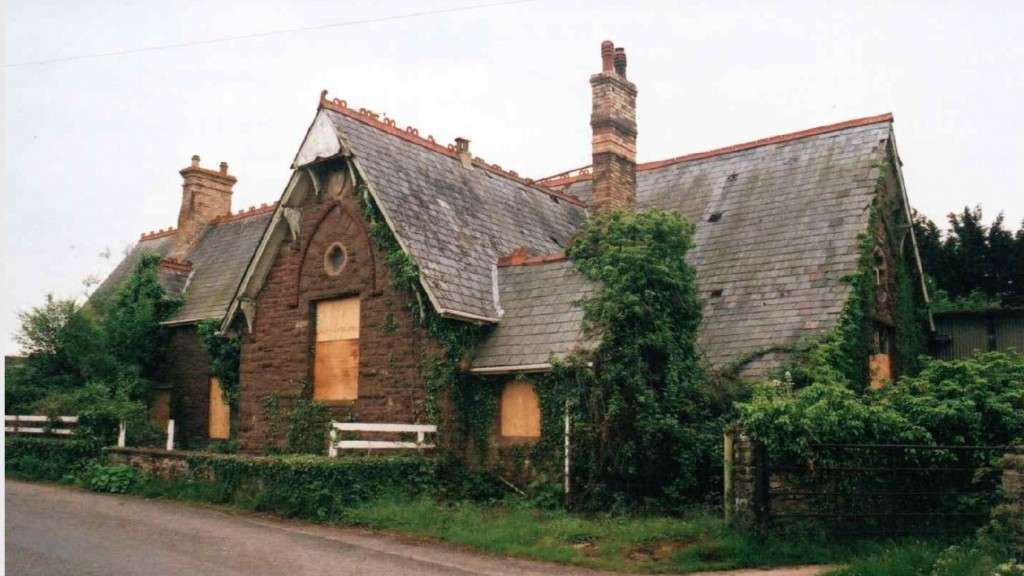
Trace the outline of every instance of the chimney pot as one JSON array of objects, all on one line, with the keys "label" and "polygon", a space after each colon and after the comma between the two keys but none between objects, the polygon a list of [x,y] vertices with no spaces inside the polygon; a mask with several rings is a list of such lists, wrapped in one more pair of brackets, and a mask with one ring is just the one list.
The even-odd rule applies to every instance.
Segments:
[{"label": "chimney pot", "polygon": [[182,189],[182,200],[178,218],[178,225],[171,251],[167,254],[167,258],[179,261],[185,261],[206,228],[220,218],[231,214],[231,199],[236,178],[228,174],[228,164],[221,161],[219,173],[214,171],[200,168],[200,156],[194,155],[191,159],[191,165],[179,172],[183,178]]},{"label": "chimney pot", "polygon": [[602,68],[602,72],[611,72],[613,69],[613,63],[615,48],[612,41],[607,40],[602,42],[601,46]]},{"label": "chimney pot", "polygon": [[456,146],[456,152],[460,161],[465,169],[472,167],[472,158],[469,149],[470,140],[460,137],[455,138]]},{"label": "chimney pot", "polygon": [[591,122],[592,134],[592,207],[598,212],[621,209],[630,209],[635,205],[636,185],[636,119],[635,112],[637,91],[635,85],[626,79],[626,57],[624,48],[615,48],[611,41],[602,42],[602,72],[591,76],[590,82],[593,90]]},{"label": "chimney pot", "polygon": [[614,64],[615,72],[623,78],[626,78],[626,71],[627,61],[624,47],[619,47],[615,49]]}]

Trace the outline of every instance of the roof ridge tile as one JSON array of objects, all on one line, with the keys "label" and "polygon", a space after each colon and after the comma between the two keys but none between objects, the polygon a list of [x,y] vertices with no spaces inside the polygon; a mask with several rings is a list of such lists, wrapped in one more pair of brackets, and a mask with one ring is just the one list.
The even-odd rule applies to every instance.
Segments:
[{"label": "roof ridge tile", "polygon": [[[258,206],[254,205],[242,210],[229,214],[218,217],[211,222],[211,225],[215,225],[240,220],[251,217],[257,216],[271,212],[277,207],[277,201],[270,203],[262,203]],[[151,240],[166,237],[172,235],[177,231],[177,227],[169,227],[151,231],[145,232],[140,235],[139,241]]]},{"label": "roof ridge tile", "polygon": [[[773,136],[706,151],[693,153],[666,159],[637,164],[637,170],[651,170],[682,162],[708,158],[774,144],[783,143],[857,127],[895,121],[891,112],[878,115],[864,117]],[[591,165],[587,165],[539,179],[535,182],[540,186],[555,187],[570,184],[578,181],[591,179]]]},{"label": "roof ridge tile", "polygon": [[[458,153],[454,144],[443,145],[438,143],[431,134],[423,138],[416,127],[408,126],[404,129],[398,128],[396,121],[381,114],[365,108],[351,109],[345,99],[327,99],[327,90],[322,90],[320,97],[319,108],[324,108],[338,113],[432,151],[458,160]],[[520,176],[516,171],[503,169],[499,164],[492,164],[481,158],[473,156],[472,161],[473,165],[521,184],[544,194],[561,199],[580,206],[584,206],[583,202],[574,196],[549,189],[536,183],[533,179]]]}]

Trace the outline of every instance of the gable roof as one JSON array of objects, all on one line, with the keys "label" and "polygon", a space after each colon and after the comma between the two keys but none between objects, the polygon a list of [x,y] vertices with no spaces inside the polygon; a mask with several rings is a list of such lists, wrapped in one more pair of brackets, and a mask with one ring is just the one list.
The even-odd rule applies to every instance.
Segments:
[{"label": "gable roof", "polygon": [[[352,110],[341,100],[323,100],[311,130],[324,124],[322,117],[329,120],[342,144],[337,150],[350,154],[402,248],[412,256],[420,269],[422,285],[441,315],[494,323],[500,319],[493,298],[492,270],[498,258],[521,246],[539,254],[563,250],[585,216],[585,207],[576,199],[537,185],[476,158],[466,167],[453,148],[436,144],[431,138],[423,139],[413,129],[399,130],[392,121],[382,120],[373,112]],[[303,157],[303,145],[296,161]]]},{"label": "gable roof", "polygon": [[499,304],[503,312],[501,320],[476,351],[472,363],[472,371],[481,373],[494,372],[521,372],[550,369],[552,359],[561,359],[578,348],[593,346],[597,342],[585,338],[582,329],[583,312],[576,304],[594,292],[597,287],[576,270],[572,262],[565,258],[547,259],[542,257],[517,264],[498,267]]},{"label": "gable roof", "polygon": [[[637,166],[637,202],[640,207],[679,211],[695,224],[694,247],[687,257],[697,270],[699,288],[705,305],[698,343],[712,365],[719,366],[750,359],[750,374],[760,373],[779,358],[768,350],[789,346],[832,329],[847,299],[850,287],[840,279],[856,271],[859,255],[857,236],[866,231],[881,164],[890,152],[892,115],[882,115],[841,123],[726,148]],[[581,198],[590,198],[591,183],[588,174],[566,174],[547,181],[548,185]]]},{"label": "gable roof", "polygon": [[243,274],[271,218],[270,206],[224,220],[210,226],[187,257],[192,264],[192,271],[184,291],[184,304],[165,324],[184,324],[212,318],[221,319],[225,314]]},{"label": "gable roof", "polygon": [[[183,296],[183,305],[162,324],[173,325],[193,323],[206,319],[223,317],[230,303],[240,280],[270,219],[273,206],[264,205],[223,217],[208,226],[194,247],[184,258],[192,264],[190,273],[175,273],[162,269],[157,277],[167,294]],[[144,234],[118,265],[97,288],[90,297],[91,302],[112,295],[134,270],[144,254],[151,253],[165,258],[174,246],[174,228]]]}]

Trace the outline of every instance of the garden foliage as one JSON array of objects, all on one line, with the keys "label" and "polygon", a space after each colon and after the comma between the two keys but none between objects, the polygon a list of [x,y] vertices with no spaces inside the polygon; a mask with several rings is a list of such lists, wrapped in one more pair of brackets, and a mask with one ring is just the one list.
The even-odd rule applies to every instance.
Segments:
[{"label": "garden foliage", "polygon": [[[593,296],[583,302],[585,330],[589,337],[601,339],[596,349],[560,367],[540,386],[543,406],[561,412],[560,402],[546,397],[550,389],[561,389],[574,407],[575,480],[585,507],[606,507],[611,499],[629,507],[655,503],[672,508],[697,498],[708,489],[708,472],[717,468],[721,428],[727,403],[722,407],[708,384],[696,345],[697,329],[701,320],[701,303],[697,297],[695,271],[684,259],[691,244],[692,226],[676,213],[651,211],[601,213],[583,224],[567,253],[581,272],[600,286]],[[543,433],[558,433],[548,418]]]},{"label": "garden foliage", "polygon": [[854,392],[842,379],[822,380],[797,390],[785,380],[756,385],[750,401],[738,405],[741,424],[752,436],[762,441],[776,454],[804,457],[808,443],[915,443],[949,445],[1006,445],[1024,443],[1024,354],[992,352],[961,360],[927,360],[918,375],[903,377],[877,391]]},{"label": "garden foliage", "polygon": [[28,355],[25,363],[10,373],[11,381],[7,383],[5,406],[7,413],[62,415],[77,415],[81,416],[79,433],[110,439],[116,434],[118,421],[126,420],[136,441],[143,442],[153,435],[145,413],[153,380],[159,370],[167,335],[160,325],[180,304],[179,300],[167,297],[158,281],[159,257],[153,254],[145,254],[132,273],[112,295],[94,298],[84,307],[71,300],[61,300],[48,296],[45,305],[20,314],[21,326],[16,339]]}]

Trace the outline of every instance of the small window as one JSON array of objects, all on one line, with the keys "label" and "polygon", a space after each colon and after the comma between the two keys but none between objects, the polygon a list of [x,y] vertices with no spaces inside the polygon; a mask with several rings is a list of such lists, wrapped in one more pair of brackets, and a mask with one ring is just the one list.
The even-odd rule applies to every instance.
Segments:
[{"label": "small window", "polygon": [[539,400],[532,384],[518,381],[506,384],[502,393],[500,420],[501,436],[507,438],[534,439],[540,437],[540,415]]},{"label": "small window", "polygon": [[214,377],[210,377],[209,382],[209,407],[208,434],[210,439],[228,439],[230,435],[230,408],[224,398],[221,386],[218,378]]},{"label": "small window", "polygon": [[331,276],[336,276],[340,274],[347,263],[348,256],[347,251],[341,243],[335,242],[329,246],[324,255],[324,268],[326,273]]},{"label": "small window", "polygon": [[710,214],[707,221],[710,222],[717,222],[722,219],[723,212],[718,211],[720,212],[714,212]]},{"label": "small window", "polygon": [[359,339],[360,327],[360,302],[357,297],[319,302],[316,307],[316,332],[314,374],[314,400],[354,400],[358,398]]}]

